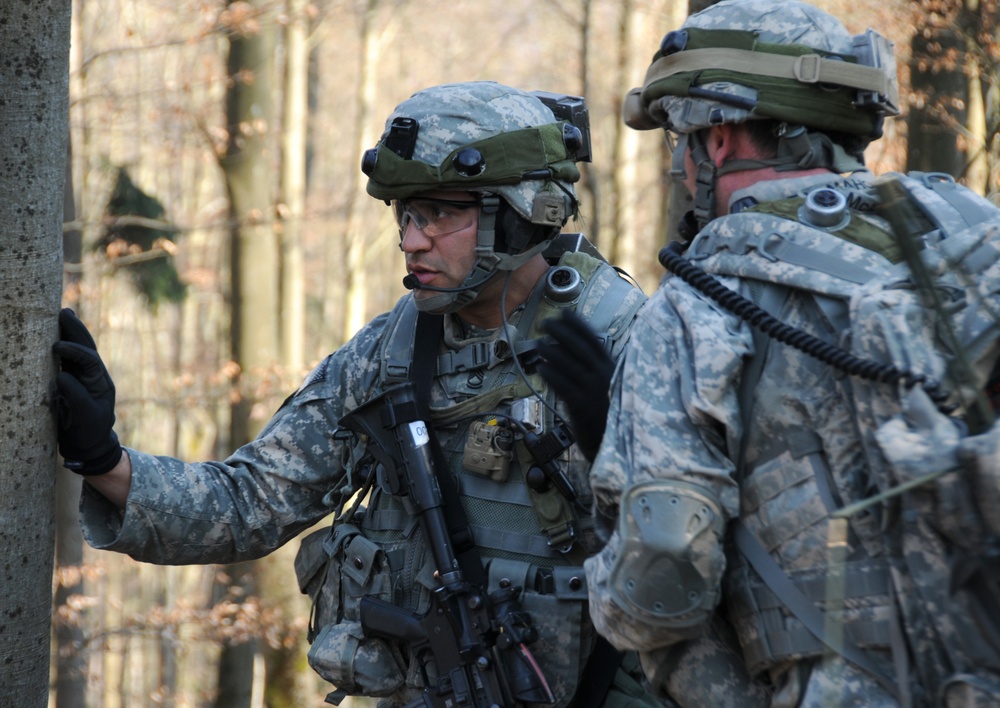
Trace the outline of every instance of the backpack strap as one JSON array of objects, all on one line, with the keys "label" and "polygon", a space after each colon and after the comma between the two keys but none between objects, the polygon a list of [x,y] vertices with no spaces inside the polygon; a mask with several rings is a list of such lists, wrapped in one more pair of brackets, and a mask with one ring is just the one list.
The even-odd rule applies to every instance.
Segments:
[{"label": "backpack strap", "polygon": [[[826,618],[824,612],[798,588],[739,519],[732,524],[734,543],[767,586],[790,612],[800,620],[809,633],[834,652],[875,678],[890,695],[901,698],[899,685],[887,676],[875,665],[870,656],[866,654],[849,637],[843,636],[838,642],[825,631]],[[896,654],[896,646],[892,653]]]}]

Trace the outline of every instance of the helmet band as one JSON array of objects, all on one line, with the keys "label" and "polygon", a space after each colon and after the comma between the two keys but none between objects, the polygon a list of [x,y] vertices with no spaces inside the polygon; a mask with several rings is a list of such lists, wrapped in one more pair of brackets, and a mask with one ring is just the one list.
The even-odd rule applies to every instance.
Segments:
[{"label": "helmet band", "polygon": [[[525,178],[562,180],[571,183],[579,180],[580,172],[564,141],[563,123],[559,122],[500,134],[456,148],[437,166],[417,160],[406,160],[381,144],[366,153],[362,168],[370,178],[366,189],[371,196],[382,199],[401,199],[432,190],[467,190],[521,183]],[[473,152],[478,153],[478,159],[473,160]]]}]

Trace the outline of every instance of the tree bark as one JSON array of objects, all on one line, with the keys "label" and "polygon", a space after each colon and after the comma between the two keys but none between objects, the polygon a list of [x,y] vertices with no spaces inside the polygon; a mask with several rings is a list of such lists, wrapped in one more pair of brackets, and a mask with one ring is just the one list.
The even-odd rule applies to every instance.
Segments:
[{"label": "tree bark", "polygon": [[0,419],[0,493],[0,547],[3,559],[0,575],[0,683],[5,704],[30,708],[44,706],[48,703],[54,524],[56,444],[51,389],[55,371],[51,347],[57,336],[56,318],[61,294],[62,227],[68,108],[68,69],[71,0],[42,0],[29,6],[18,0],[0,0],[0,44],[5,54],[0,66],[0,161],[3,198],[0,202]]},{"label": "tree bark", "polygon": [[283,104],[281,194],[282,199],[281,220],[281,250],[282,258],[281,281],[281,326],[282,364],[290,370],[296,370],[304,365],[305,315],[305,282],[302,234],[306,191],[306,155],[308,112],[309,49],[308,42],[309,31],[308,0],[287,0],[288,23],[285,29],[285,79]]},{"label": "tree bark", "polygon": [[[341,341],[347,341],[367,320],[367,287],[365,259],[371,234],[378,231],[364,218],[365,207],[371,199],[362,187],[351,190],[353,195],[346,220],[347,289],[345,298],[347,309]],[[363,52],[357,97],[358,113],[356,132],[357,140],[355,165],[359,165],[363,152],[374,145],[377,134],[373,124],[373,111],[378,83],[378,66],[381,49],[381,33],[375,21],[381,0],[365,0],[361,37]],[[356,171],[352,173],[356,184]]]},{"label": "tree bark", "polygon": [[[233,449],[249,441],[266,420],[267,415],[253,415],[256,380],[270,371],[279,360],[279,280],[278,276],[279,248],[272,221],[272,163],[267,160],[271,129],[273,48],[270,33],[260,19],[260,24],[248,23],[232,30],[228,58],[229,88],[227,92],[228,148],[222,162],[230,202],[231,242],[232,355],[242,372],[241,396],[234,408],[230,444]],[[257,0],[256,12],[263,13],[267,3],[263,0]],[[247,6],[244,1],[231,6]]]},{"label": "tree bark", "polygon": [[907,119],[908,136],[907,171],[916,170],[945,172],[957,178],[964,174],[968,160],[966,155],[957,144],[959,129],[966,124],[968,86],[964,71],[965,43],[960,25],[963,5],[962,0],[946,0],[933,3],[941,13],[925,11],[926,0],[915,0],[918,9],[919,22],[911,43],[910,72],[913,98]]},{"label": "tree bark", "polygon": [[[240,368],[240,388],[232,409],[229,443],[233,449],[249,442],[266,420],[263,410],[272,411],[265,405],[259,407],[256,393],[263,378],[273,371],[279,360],[279,246],[272,222],[271,164],[267,159],[271,128],[273,47],[270,34],[262,17],[268,5],[264,0],[251,3],[235,2],[229,5],[232,23],[228,59],[229,86],[227,93],[228,146],[222,162],[230,202],[231,234],[231,355]],[[254,662],[259,650],[257,640],[250,637],[225,643],[220,657],[217,708],[243,708],[251,706],[255,679]],[[230,567],[237,594],[247,598],[257,593],[253,564],[243,563]]]}]

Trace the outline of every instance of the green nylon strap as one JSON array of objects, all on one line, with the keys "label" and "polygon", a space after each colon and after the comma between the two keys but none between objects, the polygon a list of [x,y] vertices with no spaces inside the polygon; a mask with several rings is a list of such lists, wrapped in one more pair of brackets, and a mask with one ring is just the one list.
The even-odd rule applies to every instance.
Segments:
[{"label": "green nylon strap", "polygon": [[708,48],[678,52],[656,60],[647,71],[646,84],[677,74],[710,70],[725,70],[791,80],[805,84],[830,84],[886,94],[892,89],[884,72],[876,68],[825,58],[818,54],[808,54],[792,57],[747,50],[720,48]]},{"label": "green nylon strap", "polygon": [[519,378],[516,382],[496,388],[458,403],[440,408],[430,407],[430,419],[434,424],[439,426],[451,424],[474,415],[487,413],[498,408],[501,403],[507,402],[532,395],[531,390],[523,380]]},{"label": "green nylon strap", "polygon": [[735,543],[743,555],[767,586],[808,631],[831,650],[870,675],[891,695],[899,696],[900,687],[882,672],[869,655],[852,641],[852,637],[844,636],[837,638],[829,636],[825,630],[826,620],[824,611],[802,593],[741,521],[737,520],[732,526]]},{"label": "green nylon strap", "polygon": [[[850,222],[843,228],[829,233],[835,236],[879,254],[892,263],[899,263],[902,259],[902,252],[893,235],[865,219],[852,215]],[[801,196],[765,202],[746,208],[743,213],[764,213],[799,222],[798,211],[805,201]]]},{"label": "green nylon strap", "polygon": [[664,56],[658,53],[647,72],[642,91],[643,103],[648,104],[665,95],[688,97],[690,87],[729,82],[756,89],[758,94],[754,113],[760,116],[808,125],[821,130],[833,130],[870,136],[876,126],[877,117],[872,111],[859,109],[854,103],[856,91],[873,91],[885,96],[889,105],[898,106],[897,90],[890,77],[881,69],[858,64],[855,56],[825,52],[801,45],[784,45],[759,42],[755,32],[726,30],[703,30],[693,28],[686,30],[688,40],[685,49]]},{"label": "green nylon strap", "polygon": [[[376,165],[369,175],[367,190],[372,197],[386,200],[406,198],[427,190],[466,190],[520,183],[526,173],[548,169],[552,171],[551,178],[572,183],[579,180],[580,173],[572,156],[568,154],[563,139],[563,121],[499,134],[485,139],[457,147],[443,159],[440,165],[433,165],[417,160],[406,160],[379,144]],[[453,160],[460,151],[474,148],[480,152],[484,166],[482,173],[474,176],[465,176],[456,170]]]},{"label": "green nylon strap", "polygon": [[[710,48],[723,48],[790,56],[799,56],[807,54],[818,54],[825,57],[834,57],[842,61],[856,63],[857,59],[854,55],[831,52],[800,44],[774,43],[760,41],[758,31],[750,30],[714,29],[691,27],[685,29],[686,41],[683,51],[689,51]],[[678,52],[669,50],[665,53],[661,48],[654,56],[654,61],[664,57],[673,55]]]}]

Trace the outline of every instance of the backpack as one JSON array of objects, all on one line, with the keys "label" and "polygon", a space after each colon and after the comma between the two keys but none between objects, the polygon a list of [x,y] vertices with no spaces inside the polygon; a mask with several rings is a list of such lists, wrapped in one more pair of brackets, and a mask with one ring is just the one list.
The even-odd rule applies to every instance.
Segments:
[{"label": "backpack", "polygon": [[[994,366],[1000,345],[1000,210],[944,175],[913,173],[887,178],[899,201],[893,216],[922,244],[921,258],[935,285],[938,311],[930,310],[888,222],[876,216],[850,209],[847,227],[833,212],[818,212],[826,221],[802,219],[810,195],[750,206],[742,211],[757,213],[754,229],[726,228],[726,219],[746,219],[741,212],[724,217],[691,243],[682,259],[676,246],[660,252],[666,268],[754,326],[755,355],[745,368],[740,397],[745,403],[756,385],[768,346],[790,345],[846,372],[862,447],[874,489],[890,495],[880,501],[884,528],[876,528],[889,552],[889,576],[903,636],[875,642],[893,647],[894,667],[887,673],[847,638],[838,640],[823,627],[826,619],[815,598],[801,593],[739,522],[734,525],[735,544],[772,593],[808,629],[813,646],[831,648],[881,680],[906,706],[1000,700],[1000,559],[997,522],[978,500],[977,489],[1000,483],[1000,474],[992,463],[972,469],[962,427],[981,433],[987,423],[972,420],[973,406],[954,407],[980,390],[997,388]],[[807,293],[835,342],[821,340],[787,326],[772,316],[791,292]],[[739,277],[749,283],[750,298],[743,298],[707,274]],[[958,385],[950,374],[963,359],[968,364]]]}]

